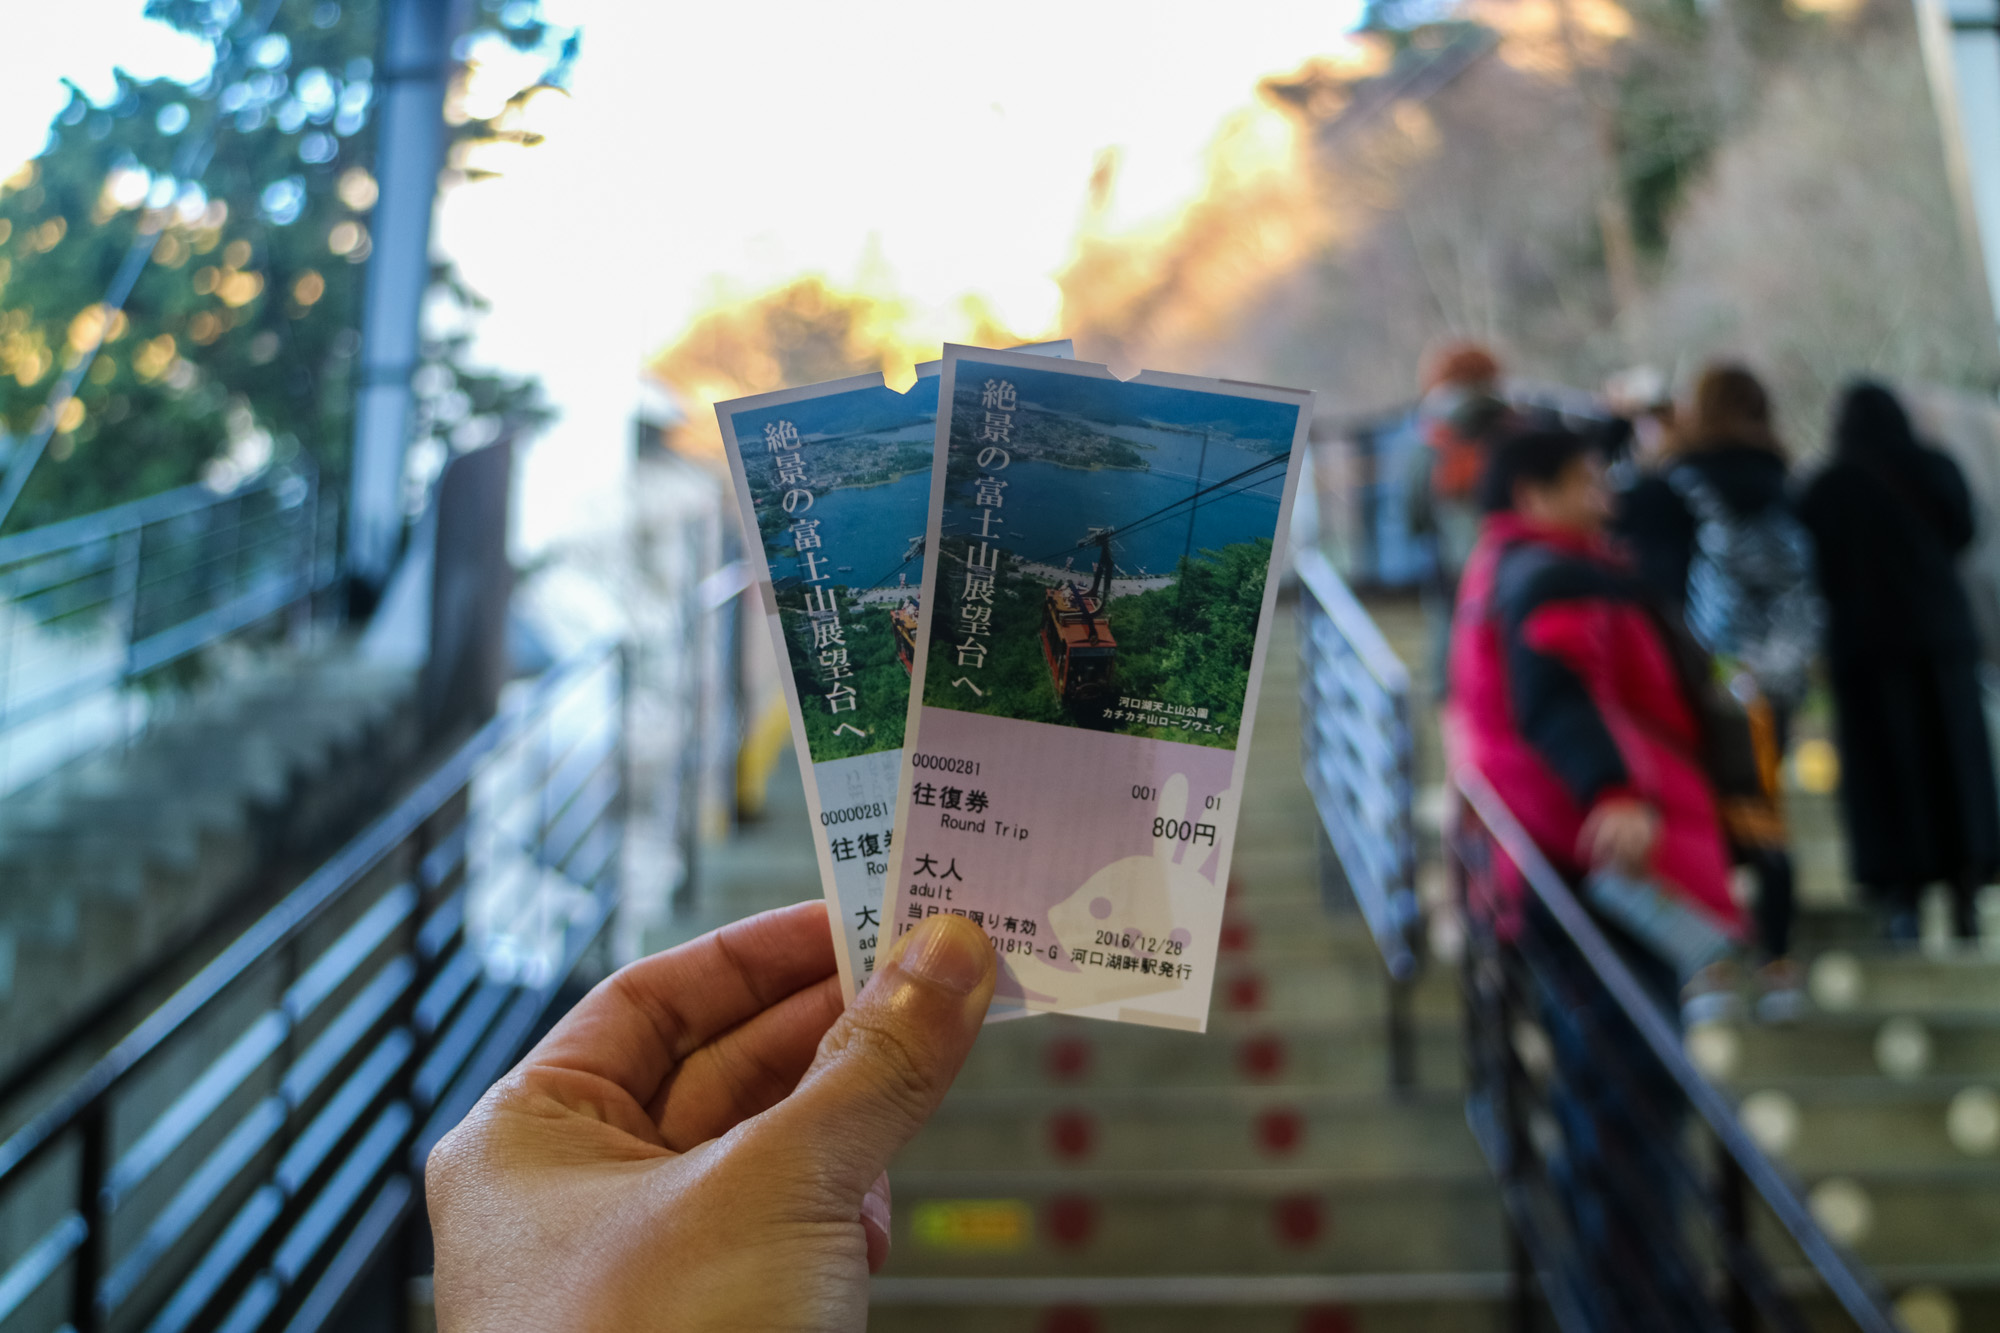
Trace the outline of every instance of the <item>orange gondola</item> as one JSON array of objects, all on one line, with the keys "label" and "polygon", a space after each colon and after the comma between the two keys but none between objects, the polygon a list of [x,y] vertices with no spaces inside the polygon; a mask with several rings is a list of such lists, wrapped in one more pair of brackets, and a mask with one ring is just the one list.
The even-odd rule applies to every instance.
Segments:
[{"label": "orange gondola", "polygon": [[1094,699],[1109,691],[1118,648],[1104,611],[1109,596],[1113,567],[1108,532],[1100,541],[1100,561],[1089,591],[1072,585],[1046,589],[1040,639],[1057,695],[1066,701]]},{"label": "orange gondola", "polygon": [[890,612],[891,625],[895,636],[898,657],[906,673],[912,673],[919,616],[917,603],[913,600],[907,600]]}]

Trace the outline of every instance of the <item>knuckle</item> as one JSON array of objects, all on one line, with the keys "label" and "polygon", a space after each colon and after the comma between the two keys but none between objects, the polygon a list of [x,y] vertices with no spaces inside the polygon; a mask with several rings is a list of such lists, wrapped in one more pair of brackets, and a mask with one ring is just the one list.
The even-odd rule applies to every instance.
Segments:
[{"label": "knuckle", "polygon": [[496,1111],[513,1095],[520,1080],[519,1071],[509,1071],[470,1108],[459,1122],[435,1143],[426,1159],[424,1173],[426,1190],[448,1189],[462,1179],[479,1176],[483,1163],[494,1153]]},{"label": "knuckle", "polygon": [[828,1056],[862,1073],[879,1099],[914,1122],[926,1118],[943,1092],[931,1062],[911,1040],[892,1026],[863,1015],[850,1013],[845,1021],[837,1024],[827,1037]]}]

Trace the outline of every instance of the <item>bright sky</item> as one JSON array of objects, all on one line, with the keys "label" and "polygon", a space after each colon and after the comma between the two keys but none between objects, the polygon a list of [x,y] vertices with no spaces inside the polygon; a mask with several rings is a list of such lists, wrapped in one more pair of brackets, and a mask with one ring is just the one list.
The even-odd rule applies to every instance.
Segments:
[{"label": "bright sky", "polygon": [[55,4],[9,5],[7,42],[0,44],[0,177],[43,148],[51,121],[68,99],[63,77],[71,78],[96,100],[106,98],[116,90],[111,71],[117,65],[140,77],[170,76],[183,80],[197,79],[210,67],[211,51],[207,44],[143,17],[144,0],[63,0]]},{"label": "bright sky", "polygon": [[505,160],[506,177],[462,190],[448,202],[440,233],[473,285],[495,301],[480,348],[499,362],[539,370],[570,414],[529,463],[531,485],[546,492],[585,485],[576,470],[628,409],[637,355],[660,348],[721,295],[750,295],[806,273],[893,290],[936,312],[976,292],[1024,335],[1053,331],[1060,303],[1052,276],[1069,259],[1096,155],[1110,147],[1122,155],[1114,217],[1125,222],[1173,213],[1201,188],[1204,154],[1225,116],[1254,105],[1256,80],[1335,49],[1359,16],[1359,0],[1240,0],[1225,9],[1206,0],[1021,0],[1003,7],[805,0],[759,5],[654,5],[615,0],[545,0],[551,18],[585,27],[572,100],[542,99],[537,122],[548,141]]},{"label": "bright sky", "polygon": [[[544,145],[487,159],[507,174],[448,197],[437,237],[493,306],[476,344],[482,360],[541,375],[565,416],[528,463],[528,491],[545,515],[530,522],[529,545],[583,522],[617,481],[638,366],[720,297],[753,294],[806,273],[903,294],[945,332],[960,297],[977,293],[1023,334],[1053,331],[1060,304],[1052,276],[1070,256],[1095,158],[1108,147],[1121,154],[1113,219],[1123,224],[1169,215],[1200,190],[1204,153],[1227,115],[1254,106],[1256,80],[1335,49],[1359,16],[1360,0],[1239,0],[1225,10],[1208,0],[1022,0],[1004,7],[799,0],[760,4],[662,5],[633,0],[544,0],[549,19],[585,28],[572,98],[543,97],[536,106]],[[143,74],[199,72],[206,53],[141,15],[144,0],[66,0],[25,10],[0,53],[0,165],[34,153],[62,96],[61,73],[101,91],[113,62]]]}]

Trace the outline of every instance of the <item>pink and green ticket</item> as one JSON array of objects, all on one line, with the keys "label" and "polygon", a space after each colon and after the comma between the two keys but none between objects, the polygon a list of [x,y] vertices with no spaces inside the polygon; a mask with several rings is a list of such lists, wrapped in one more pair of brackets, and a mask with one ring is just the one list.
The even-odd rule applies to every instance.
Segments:
[{"label": "pink and green ticket", "polygon": [[1002,962],[1000,1012],[1062,1012],[1196,1031],[1206,1024],[1252,721],[1313,398],[1308,392],[1150,372],[1122,381],[1101,365],[948,346],[940,373],[917,628],[881,927],[883,943],[938,912],[966,917],[985,930]]}]

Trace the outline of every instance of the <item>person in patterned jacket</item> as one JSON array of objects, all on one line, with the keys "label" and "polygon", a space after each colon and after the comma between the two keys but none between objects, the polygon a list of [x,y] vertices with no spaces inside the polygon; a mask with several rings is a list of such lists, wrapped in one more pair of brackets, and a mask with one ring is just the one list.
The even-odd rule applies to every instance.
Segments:
[{"label": "person in patterned jacket", "polygon": [[[1819,654],[1823,613],[1815,583],[1813,544],[1794,506],[1790,469],[1768,393],[1754,373],[1740,365],[1721,361],[1704,368],[1662,460],[1621,494],[1614,526],[1654,593],[1719,660],[1735,694],[1751,709],[1771,778],[1772,813],[1779,811],[1776,775],[1790,743],[1791,719],[1806,695],[1811,667]],[[1734,856],[1756,873],[1756,930],[1765,961],[1758,973],[1758,1014],[1773,1021],[1793,1018],[1804,1008],[1803,971],[1790,957],[1795,907],[1795,873],[1781,818],[1766,828],[1758,821],[1730,829]]]}]

